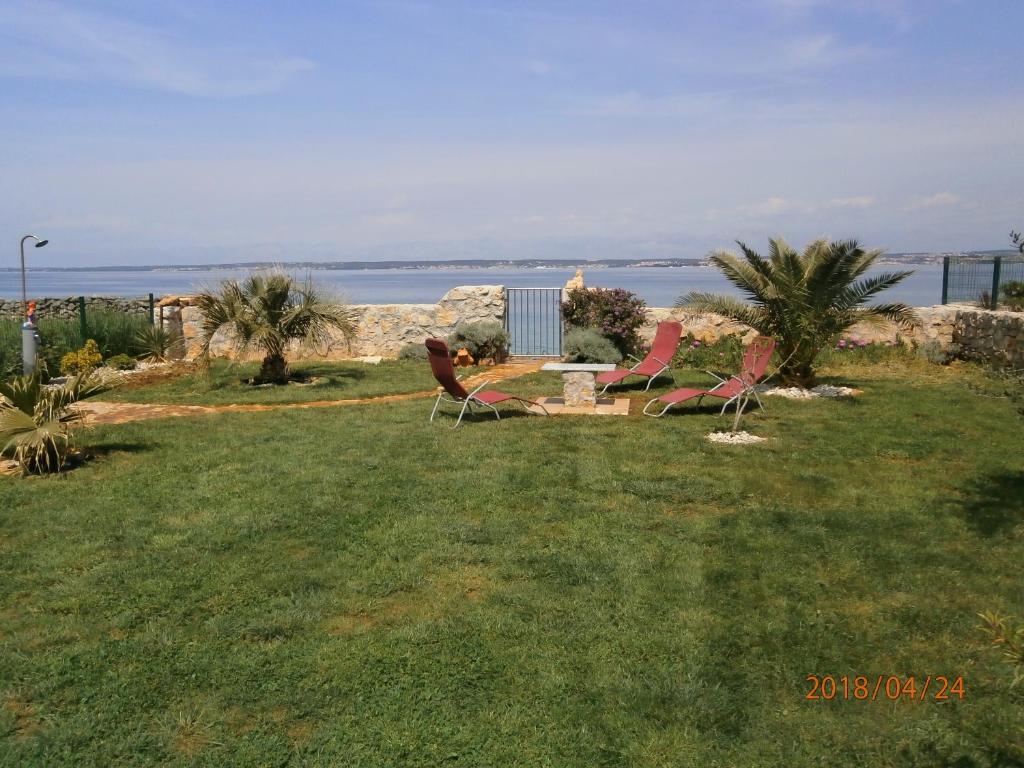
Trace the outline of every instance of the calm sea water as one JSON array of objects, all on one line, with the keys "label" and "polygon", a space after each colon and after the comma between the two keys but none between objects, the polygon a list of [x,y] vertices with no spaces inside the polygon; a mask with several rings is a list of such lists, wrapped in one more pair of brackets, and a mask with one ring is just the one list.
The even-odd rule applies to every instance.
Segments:
[{"label": "calm sea water", "polygon": [[[435,303],[449,289],[457,285],[497,284],[513,287],[561,287],[576,271],[571,269],[517,269],[476,268],[470,269],[402,270],[314,270],[310,274],[319,285],[339,293],[352,303]],[[132,271],[80,272],[29,271],[29,297],[55,297],[81,295],[141,296],[186,293],[210,286],[227,277],[244,277],[246,270],[208,270],[186,271],[161,270],[144,272]],[[736,290],[713,267],[676,267],[672,268],[609,268],[584,270],[585,283],[592,286],[625,288],[643,297],[650,306],[671,306],[680,295],[693,290],[737,294]],[[938,304],[941,297],[942,265],[913,265],[914,274],[882,296],[884,300],[901,301],[916,306]],[[0,298],[20,298],[20,274],[14,271],[0,271]],[[903,268],[882,266],[873,270],[872,274]]]}]

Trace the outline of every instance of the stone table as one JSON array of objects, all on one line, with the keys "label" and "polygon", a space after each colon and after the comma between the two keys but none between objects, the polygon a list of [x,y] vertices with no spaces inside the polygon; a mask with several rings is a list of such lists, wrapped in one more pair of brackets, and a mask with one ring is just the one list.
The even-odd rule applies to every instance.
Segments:
[{"label": "stone table", "polygon": [[597,403],[595,377],[595,373],[614,370],[616,366],[611,364],[563,363],[550,362],[543,365],[540,370],[547,371],[557,371],[562,373],[563,381],[563,404],[570,407],[596,407]]}]

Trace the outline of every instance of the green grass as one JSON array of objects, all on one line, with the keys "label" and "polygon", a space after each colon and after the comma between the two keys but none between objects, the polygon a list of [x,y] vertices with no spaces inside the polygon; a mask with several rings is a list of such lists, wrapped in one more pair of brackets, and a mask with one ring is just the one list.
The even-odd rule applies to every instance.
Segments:
[{"label": "green grass", "polygon": [[[128,386],[102,394],[102,399],[127,402],[216,405],[260,403],[291,403],[371,397],[434,390],[437,385],[425,361],[385,361],[377,365],[354,362],[299,362],[292,365],[293,371],[309,378],[309,383],[298,385],[254,387],[244,382],[257,372],[259,366],[254,363],[231,365],[221,360],[214,360],[208,376],[192,372],[172,377],[152,385],[137,387]],[[471,375],[480,369],[468,367],[462,375]]]},{"label": "green grass", "polygon": [[[749,417],[744,426],[772,441],[746,448],[710,445],[702,436],[721,423],[707,410],[660,419],[630,418],[479,418],[454,431],[427,421],[430,401],[154,421],[97,429],[85,437],[94,458],[60,478],[0,480],[0,762],[12,766],[147,764],[198,765],[523,766],[1010,766],[1024,763],[1024,690],[1009,688],[1010,670],[977,630],[979,610],[1024,615],[1024,478],[1020,450],[1021,418],[1007,400],[975,395],[948,369],[887,370],[884,366],[841,372],[864,393],[853,401],[767,402],[768,414]],[[804,700],[807,674],[964,675],[964,701],[909,703]],[[511,392],[552,392],[559,379],[541,374],[501,385]]]}]

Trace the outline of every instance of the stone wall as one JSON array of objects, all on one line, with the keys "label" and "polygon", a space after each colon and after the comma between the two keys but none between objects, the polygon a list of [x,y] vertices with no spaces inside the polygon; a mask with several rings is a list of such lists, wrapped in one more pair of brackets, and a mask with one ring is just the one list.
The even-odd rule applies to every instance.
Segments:
[{"label": "stone wall", "polygon": [[[86,296],[85,301],[87,314],[90,310],[97,311],[101,310],[143,315],[148,317],[149,309],[149,297],[134,298],[99,296]],[[77,319],[79,310],[79,296],[60,298],[46,298],[36,299],[38,317],[46,319]],[[23,320],[23,307],[20,299],[0,299],[0,319]]]},{"label": "stone wall", "polygon": [[[850,329],[845,337],[872,342],[893,342],[936,345],[942,350],[963,358],[990,362],[1001,366],[1024,367],[1024,313],[982,310],[972,305],[950,304],[914,308],[920,324],[916,328],[904,329],[890,323],[857,325]],[[703,342],[713,342],[726,335],[739,333],[746,341],[757,334],[751,328],[714,314],[692,314],[676,308],[648,308],[646,322],[640,332],[645,341],[652,341],[658,321],[673,319],[682,322],[684,330]]]},{"label": "stone wall", "polygon": [[[502,285],[455,286],[435,304],[365,304],[351,306],[357,317],[356,335],[350,347],[341,336],[335,337],[324,349],[301,351],[297,348],[292,351],[295,358],[341,359],[364,356],[394,357],[405,344],[421,344],[429,336],[445,338],[461,323],[486,321],[503,322],[505,310],[505,291]],[[176,302],[184,306],[163,306],[165,328],[180,330],[185,340],[186,357],[190,359],[199,354],[199,311],[190,305],[187,296]],[[214,356],[230,354],[230,338],[216,336],[211,348]]]},{"label": "stone wall", "polygon": [[959,311],[953,334],[953,342],[958,355],[967,359],[975,359],[990,362],[1002,367],[1024,369],[1024,313],[1003,311],[989,311],[973,309]]}]

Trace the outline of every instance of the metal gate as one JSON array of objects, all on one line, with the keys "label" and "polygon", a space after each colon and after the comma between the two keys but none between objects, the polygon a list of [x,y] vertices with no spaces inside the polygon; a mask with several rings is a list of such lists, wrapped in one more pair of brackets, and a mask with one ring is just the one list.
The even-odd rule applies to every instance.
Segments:
[{"label": "metal gate", "polygon": [[563,326],[561,312],[561,302],[562,288],[506,288],[505,328],[511,336],[510,355],[561,357]]}]

